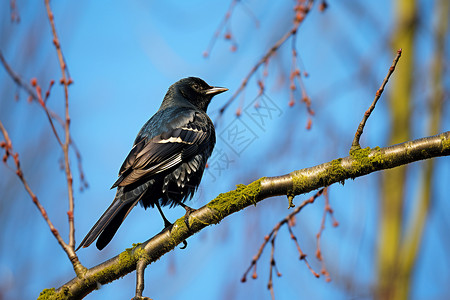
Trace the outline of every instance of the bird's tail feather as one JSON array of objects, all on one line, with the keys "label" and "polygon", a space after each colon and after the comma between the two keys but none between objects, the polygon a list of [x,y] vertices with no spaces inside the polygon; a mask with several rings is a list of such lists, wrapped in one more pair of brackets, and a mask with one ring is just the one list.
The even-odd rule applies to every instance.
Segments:
[{"label": "bird's tail feather", "polygon": [[134,203],[129,203],[121,208],[121,209],[111,221],[107,224],[105,228],[101,233],[96,243],[96,247],[100,250],[102,250],[111,240],[117,231],[120,226],[134,206],[136,206],[136,205],[140,199],[139,197]]},{"label": "bird's tail feather", "polygon": [[115,199],[112,203],[95,224],[82,241],[76,250],[76,251],[82,247],[87,247],[95,241],[99,237],[96,245],[99,250],[102,250],[111,240],[124,220],[132,209],[142,198],[146,193],[149,186],[152,182],[148,181],[130,190],[126,191],[122,188],[118,188]]},{"label": "bird's tail feather", "polygon": [[76,251],[82,247],[87,247],[95,241],[99,236],[99,238],[96,244],[97,248],[101,250],[109,243],[121,224],[124,220],[133,207],[137,204],[140,199],[140,197],[134,201],[126,202],[120,200],[116,198],[95,224],[82,241],[76,250]]}]

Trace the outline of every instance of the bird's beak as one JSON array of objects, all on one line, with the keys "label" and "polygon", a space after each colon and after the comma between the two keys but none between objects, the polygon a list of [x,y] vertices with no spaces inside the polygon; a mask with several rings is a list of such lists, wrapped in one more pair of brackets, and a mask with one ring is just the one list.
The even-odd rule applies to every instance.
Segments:
[{"label": "bird's beak", "polygon": [[228,90],[227,88],[219,87],[212,87],[210,88],[206,90],[205,89],[205,94],[208,95],[214,95],[212,96],[219,94]]}]

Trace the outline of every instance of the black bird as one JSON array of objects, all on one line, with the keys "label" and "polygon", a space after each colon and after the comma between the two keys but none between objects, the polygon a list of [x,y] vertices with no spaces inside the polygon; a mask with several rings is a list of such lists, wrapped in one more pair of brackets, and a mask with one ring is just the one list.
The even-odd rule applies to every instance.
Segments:
[{"label": "black bird", "polygon": [[162,213],[161,206],[172,206],[181,205],[186,209],[186,217],[193,210],[182,203],[191,199],[201,180],[207,160],[212,152],[216,141],[214,125],[206,113],[207,108],[213,96],[228,90],[227,88],[210,86],[200,78],[191,77],[182,79],[170,86],[159,109],[142,128],[135,139],[133,147],[120,168],[118,180],[113,184],[112,188],[117,187],[117,193],[112,203],[81,242],[77,249],[88,246],[98,238],[96,245],[99,250],[103,249],[111,240],[121,224],[132,209],[140,202],[144,208],[156,206],[161,214],[165,227],[172,225]]}]

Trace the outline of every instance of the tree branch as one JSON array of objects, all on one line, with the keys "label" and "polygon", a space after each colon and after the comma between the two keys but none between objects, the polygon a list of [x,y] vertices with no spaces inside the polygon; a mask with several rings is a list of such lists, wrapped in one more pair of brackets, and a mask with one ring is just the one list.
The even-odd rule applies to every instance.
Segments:
[{"label": "tree branch", "polygon": [[[64,85],[65,107],[65,113],[64,134],[65,138],[64,142],[61,146],[64,154],[64,162],[66,177],[68,185],[68,189],[69,211],[67,212],[69,224],[69,245],[72,249],[71,254],[70,252],[71,259],[74,263],[74,266],[79,262],[74,250],[75,246],[74,209],[73,180],[69,159],[70,131],[69,101],[68,88],[72,81],[68,72],[67,65],[64,58],[54,22],[54,16],[50,7],[50,0],[45,0],[45,4],[51,28],[52,29],[53,43],[56,49],[61,71],[61,78],[60,83]],[[51,120],[50,115],[48,120]]]},{"label": "tree branch", "polygon": [[296,13],[293,22],[294,23],[291,29],[282,36],[264,55],[251,69],[241,83],[239,87],[223,106],[218,110],[221,116],[224,112],[239,95],[246,87],[250,79],[257,71],[262,65],[267,63],[271,57],[275,55],[280,47],[292,36],[296,36],[299,26],[303,23],[304,19],[311,9],[314,3],[314,0],[309,0],[308,2],[302,3],[297,3],[294,9]]},{"label": "tree branch", "polygon": [[363,132],[364,128],[365,125],[368,119],[375,108],[376,105],[383,92],[386,85],[390,77],[393,73],[402,53],[402,49],[399,49],[388,72],[379,89],[377,90],[376,95],[371,105],[367,111],[365,113],[362,120],[359,125],[354,138],[352,142],[351,150],[356,150],[361,148],[360,145],[360,138]]},{"label": "tree branch", "polygon": [[4,141],[0,141],[0,148],[4,149],[5,153],[2,159],[4,163],[8,166],[7,161],[9,157],[12,157],[16,168],[15,173],[21,181],[26,191],[29,195],[44,219],[48,225],[50,230],[60,245],[67,254],[69,251],[69,245],[65,243],[61,236],[59,232],[54,226],[49,218],[47,213],[36,195],[32,190],[27,181],[22,170],[18,153],[13,151],[12,143],[8,133],[0,119],[0,131],[4,137]]},{"label": "tree branch", "polygon": [[450,131],[436,135],[384,148],[368,148],[351,151],[350,156],[333,160],[329,162],[313,167],[295,171],[282,176],[270,177],[264,177],[247,185],[239,184],[235,190],[221,194],[207,204],[190,215],[190,230],[185,226],[184,217],[177,220],[172,227],[164,230],[149,240],[126,250],[117,256],[86,271],[82,278],[75,278],[57,289],[46,289],[40,294],[41,299],[54,299],[63,295],[68,299],[80,299],[97,288],[99,284],[105,284],[113,281],[135,270],[138,261],[143,261],[147,264],[154,262],[188,238],[209,225],[216,224],[228,216],[260,201],[270,197],[284,195],[299,195],[337,182],[344,183],[345,180],[360,177],[374,172],[391,168],[421,160],[442,156],[450,156]]},{"label": "tree branch", "polygon": [[[48,117],[50,116],[49,122],[52,128],[52,130],[60,146],[62,143],[57,133],[52,120],[56,120],[61,126],[63,129],[65,126],[65,121],[56,113],[49,108],[46,104],[53,81],[51,81],[49,89],[46,93],[44,101],[42,99],[42,95],[38,95],[35,90],[37,86],[37,84],[33,90],[33,87],[29,85],[13,70],[4,57],[2,52],[0,49],[0,61],[3,66],[9,75],[11,77],[18,87],[24,89],[29,96],[30,101],[33,100],[39,103]],[[88,188],[88,184],[85,178],[81,162],[81,154],[79,150],[76,146],[75,142],[72,136],[70,136],[69,139],[70,144],[75,153],[78,163],[78,170],[80,174],[80,189]]]}]

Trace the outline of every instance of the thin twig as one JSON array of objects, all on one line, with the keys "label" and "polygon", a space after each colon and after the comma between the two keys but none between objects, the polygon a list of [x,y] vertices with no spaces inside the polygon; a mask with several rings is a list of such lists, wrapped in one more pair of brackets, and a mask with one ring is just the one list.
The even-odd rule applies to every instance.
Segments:
[{"label": "thin twig", "polygon": [[21,181],[25,188],[25,189],[30,196],[32,200],[47,223],[52,233],[55,237],[63,249],[67,252],[70,250],[68,245],[64,241],[60,235],[58,231],[54,226],[48,217],[47,213],[45,209],[41,204],[36,195],[34,194],[25,178],[22,170],[20,164],[19,155],[13,151],[12,143],[10,139],[7,131],[4,126],[0,120],[0,130],[4,137],[5,141],[2,143],[0,145],[5,151],[5,155],[3,158],[4,163],[7,164],[7,160],[9,156],[13,157],[14,163],[16,167],[16,171],[15,172]]},{"label": "thin twig", "polygon": [[316,272],[313,269],[306,258],[307,256],[301,249],[297,239],[292,230],[292,226],[291,226],[288,221],[287,226],[288,230],[290,234],[291,238],[294,242],[299,253],[299,260],[302,260],[306,263],[305,264],[309,270],[316,278],[320,277],[320,275]]},{"label": "thin twig", "polygon": [[[216,30],[216,31],[213,36],[208,45],[207,50],[204,51],[203,54],[204,57],[208,57],[210,54],[214,45],[222,31],[229,21],[234,9],[236,5],[239,0],[232,0],[228,9],[224,17]],[[226,38],[231,39],[226,34]]]},{"label": "thin twig", "polygon": [[11,22],[14,22],[19,23],[20,21],[20,16],[18,12],[17,5],[15,0],[10,0],[10,4],[11,18]]},{"label": "thin twig", "polygon": [[229,7],[209,43],[206,50],[203,53],[203,57],[208,58],[216,42],[220,35],[224,32],[224,39],[232,43],[230,50],[233,52],[237,50],[237,43],[232,33],[230,22],[231,21],[231,17],[238,2],[242,7],[245,12],[252,18],[255,23],[256,27],[259,27],[259,21],[248,6],[240,0],[232,0]]},{"label": "thin twig", "polygon": [[[0,49],[0,60],[3,66],[7,72],[13,80],[20,88],[24,89],[32,100],[34,100],[40,104],[46,114],[46,116],[50,115],[52,119],[49,119],[50,125],[54,134],[57,139],[59,144],[62,145],[59,136],[56,131],[56,130],[52,120],[56,120],[64,129],[64,122],[57,113],[53,111],[46,105],[43,105],[40,103],[38,95],[33,87],[27,84],[11,67],[7,62]],[[88,187],[88,184],[85,178],[82,166],[82,159],[81,154],[76,146],[74,140],[71,135],[70,140],[71,144],[75,152],[78,162],[78,167],[80,175],[81,185],[82,189]],[[44,101],[45,104],[48,97],[46,93]]]},{"label": "thin twig", "polygon": [[307,4],[305,4],[301,11],[303,15],[300,18],[298,17],[295,18],[293,27],[278,40],[259,61],[255,64],[247,75],[243,80],[239,87],[225,104],[221,107],[219,112],[221,116],[229,106],[245,88],[247,86],[248,82],[252,76],[256,73],[260,66],[268,62],[269,58],[273,56],[278,50],[291,36],[296,35],[299,26],[303,21],[305,16],[310,10],[314,2],[313,0],[309,0]]},{"label": "thin twig", "polygon": [[[282,225],[287,224],[288,228],[291,233],[291,237],[295,242],[300,254],[299,259],[305,261],[308,268],[313,274],[314,276],[319,277],[318,273],[313,270],[306,259],[306,255],[302,252],[295,237],[292,233],[289,227],[289,223],[295,215],[299,213],[305,206],[314,202],[319,196],[323,194],[325,188],[323,188],[314,195],[305,201],[297,207],[288,215],[275,225],[271,232],[265,236],[264,241],[261,245],[257,253],[253,258],[249,266],[241,278],[241,282],[245,282],[248,274],[252,268],[255,270],[252,276],[253,280],[257,278],[256,271],[256,265],[261,256],[264,249],[271,239],[273,246],[273,240],[276,236],[276,234]],[[270,276],[268,287],[270,289],[271,282],[271,278]]]},{"label": "thin twig", "polygon": [[0,49],[0,60],[2,63],[4,67],[7,72],[17,85],[24,89],[33,99],[37,101],[39,99],[38,98],[34,90],[29,85],[24,82],[18,74],[13,71],[11,67],[7,62],[3,55],[2,51]]},{"label": "thin twig", "polygon": [[77,276],[81,277],[86,269],[79,261],[78,257],[75,252],[75,238],[74,215],[73,179],[69,159],[69,147],[71,143],[70,128],[69,101],[68,86],[72,83],[72,79],[70,78],[57,34],[53,14],[51,10],[49,0],[45,0],[45,4],[53,36],[53,42],[55,46],[58,58],[62,76],[60,83],[64,85],[65,105],[65,116],[64,129],[65,137],[62,147],[64,155],[64,161],[68,190],[69,209],[67,213],[69,225],[69,249],[66,251],[72,264]]},{"label": "thin twig", "polygon": [[[59,116],[47,107],[46,102],[49,95],[52,84],[50,82],[50,87],[43,99],[40,86],[37,83],[36,79],[32,79],[32,86],[28,85],[11,67],[7,62],[0,50],[0,60],[3,66],[15,83],[26,91],[31,99],[39,103],[44,110],[49,121],[53,132],[60,146],[63,148],[64,146],[55,128],[53,120],[57,120],[61,124]],[[77,275],[80,275],[85,269],[79,261],[74,249],[74,245],[66,244],[60,236],[57,230],[50,221],[45,210],[31,190],[27,182],[21,176],[21,180],[25,188],[30,195],[34,203],[36,204],[44,218],[48,224],[52,233],[68,256],[73,265],[75,271]],[[14,156],[17,160],[16,164],[20,165],[18,159],[18,153],[15,153]],[[81,168],[81,155],[76,155]],[[73,223],[73,213],[69,213],[69,224],[71,218]],[[22,174],[21,170],[16,170],[17,175]],[[85,182],[83,174],[81,170],[82,182]],[[8,157],[8,151],[4,156]],[[69,141],[71,144],[71,140],[69,137]],[[61,127],[64,127],[63,123]],[[74,229],[73,231],[73,237],[74,235]]]},{"label": "thin twig", "polygon": [[327,215],[330,215],[333,221],[333,227],[337,227],[338,223],[334,218],[333,214],[333,210],[330,205],[329,200],[329,196],[327,191],[326,189],[324,193],[325,203],[324,211],[319,231],[316,235],[316,258],[320,261],[322,266],[321,270],[321,274],[325,276],[327,282],[331,281],[331,279],[325,265],[322,254],[320,245],[322,234],[325,229],[325,223]]},{"label": "thin twig", "polygon": [[377,91],[373,102],[369,108],[365,113],[362,120],[359,125],[352,143],[351,150],[357,150],[361,148],[360,145],[360,138],[363,132],[363,130],[367,120],[370,116],[375,107],[376,104],[384,90],[385,87],[390,77],[394,71],[398,61],[401,56],[402,52],[402,49],[399,49],[395,58],[394,59],[392,64],[389,70],[380,87]]},{"label": "thin twig", "polygon": [[45,0],[45,3],[49,21],[52,30],[53,40],[56,49],[61,71],[62,77],[60,82],[64,85],[65,105],[65,126],[64,124],[65,139],[62,147],[64,155],[65,165],[65,170],[68,186],[69,211],[67,211],[69,223],[69,246],[74,249],[75,245],[74,209],[73,180],[72,173],[71,173],[69,157],[70,133],[69,99],[68,87],[72,80],[66,76],[68,75],[66,65],[56,30],[53,14],[51,10],[49,0]]},{"label": "thin twig", "polygon": [[[33,78],[31,82],[32,82],[32,86],[35,87],[36,91],[36,95],[38,103],[42,106],[45,112],[55,137],[56,137],[58,144],[63,148],[63,144],[55,127],[53,121],[53,119],[44,99],[43,99],[42,95],[42,91],[40,85],[38,85],[37,80],[36,78]],[[50,91],[50,89],[52,85],[50,85],[50,87],[48,91],[47,92],[48,95]],[[45,97],[46,100],[49,97]]]},{"label": "thin twig", "polygon": [[[280,227],[278,226],[275,230],[273,234],[273,236],[271,240],[271,252],[270,263],[269,276],[269,280],[267,286],[270,292],[272,300],[274,300],[275,299],[273,285],[273,275],[274,267],[276,270],[276,264],[274,256],[275,246],[275,241]],[[281,276],[281,274],[280,274],[277,269],[277,275]]]},{"label": "thin twig", "polygon": [[[85,177],[82,164],[82,158],[81,153],[76,144],[73,138],[71,136],[70,141],[70,143],[75,154],[77,159],[77,165],[80,178],[80,190],[84,190],[84,188],[88,188],[89,185]],[[50,112],[53,119],[60,123],[61,126],[64,127],[64,122],[59,115],[53,112]]]}]

